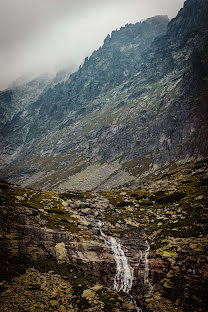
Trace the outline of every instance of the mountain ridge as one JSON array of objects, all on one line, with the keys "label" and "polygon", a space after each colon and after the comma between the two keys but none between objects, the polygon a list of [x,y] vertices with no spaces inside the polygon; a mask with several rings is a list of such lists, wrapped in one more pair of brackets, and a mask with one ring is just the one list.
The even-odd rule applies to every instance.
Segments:
[{"label": "mountain ridge", "polygon": [[149,312],[207,312],[208,300],[207,296],[208,276],[207,254],[208,248],[208,141],[208,26],[206,18],[208,11],[208,0],[187,0],[176,18],[168,23],[167,17],[157,17],[135,25],[128,25],[108,36],[102,46],[73,74],[64,73],[47,80],[36,79],[30,83],[0,92],[0,106],[3,112],[0,121],[0,157],[1,161],[0,200],[1,213],[0,224],[0,305],[3,312],[14,311],[37,311],[130,312],[140,311]]},{"label": "mountain ridge", "polygon": [[[199,142],[207,140],[207,86],[206,82],[207,72],[207,54],[206,50],[207,26],[203,17],[208,7],[207,1],[187,0],[176,18],[168,23],[167,17],[158,17],[133,25],[128,25],[106,37],[103,47],[92,53],[91,58],[86,58],[84,64],[63,83],[59,83],[43,92],[37,100],[30,105],[26,113],[19,114],[11,126],[6,125],[4,132],[11,145],[14,139],[14,151],[17,146],[19,151],[12,162],[2,169],[1,177],[11,181],[35,187],[52,188],[73,188],[90,189],[118,187],[124,185],[133,185],[146,175],[160,169],[191,158],[207,157],[207,144],[203,145]],[[184,31],[182,25],[189,15],[191,17]],[[15,146],[15,139],[18,135],[19,143]],[[15,131],[20,127],[23,131]],[[197,18],[193,12],[197,11]],[[129,36],[124,36],[125,31]],[[153,31],[157,31],[157,37]]]}]

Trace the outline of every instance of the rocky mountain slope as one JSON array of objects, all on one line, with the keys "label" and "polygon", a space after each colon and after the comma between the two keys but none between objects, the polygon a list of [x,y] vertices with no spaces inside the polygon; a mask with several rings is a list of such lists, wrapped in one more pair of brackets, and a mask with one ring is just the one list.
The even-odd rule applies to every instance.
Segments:
[{"label": "rocky mountain slope", "polygon": [[71,191],[60,193],[28,189],[2,182],[0,184],[0,206],[1,210],[0,229],[0,291],[1,289],[0,302],[1,311],[51,311],[124,312],[136,311],[156,312],[160,311],[167,312],[207,312],[208,268],[207,264],[208,238],[207,220],[208,216],[208,164],[207,160],[194,163],[189,163],[141,185],[137,188],[94,192],[79,192]]},{"label": "rocky mountain slope", "polygon": [[22,128],[22,124],[19,122],[22,117],[23,120],[27,113],[28,109],[32,103],[38,99],[40,95],[48,89],[65,80],[69,78],[70,72],[68,71],[61,71],[55,75],[47,74],[39,76],[28,82],[21,79],[13,83],[11,88],[0,92],[0,109],[1,113],[0,118],[0,130],[1,128],[0,139],[1,137],[0,144],[1,155],[0,162],[1,166],[15,158],[17,152],[22,142],[21,137],[21,133],[24,132],[26,127]]},{"label": "rocky mountain slope", "polygon": [[66,80],[44,90],[37,98],[2,125],[2,163],[1,178],[28,186],[50,189],[109,189],[117,187],[135,185],[147,176],[167,167],[174,166],[179,162],[185,162],[189,159],[206,157],[208,150],[207,138],[208,96],[208,57],[207,53],[208,31],[207,24],[208,0],[187,0],[176,18],[169,22],[166,16],[158,16],[134,25],[126,25],[106,38],[102,47],[93,53],[90,58],[86,58],[84,64]]}]

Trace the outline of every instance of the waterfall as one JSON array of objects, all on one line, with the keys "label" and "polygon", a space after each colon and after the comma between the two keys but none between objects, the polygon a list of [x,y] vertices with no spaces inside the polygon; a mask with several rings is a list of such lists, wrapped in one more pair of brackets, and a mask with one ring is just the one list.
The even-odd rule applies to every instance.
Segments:
[{"label": "waterfall", "polygon": [[[121,245],[115,238],[111,236],[107,236],[102,230],[103,223],[99,220],[98,225],[100,233],[104,241],[106,246],[112,250],[116,264],[116,274],[114,278],[114,289],[119,292],[120,291],[127,293],[131,290],[134,276],[133,272],[135,272],[129,268],[127,257],[122,249]],[[146,239],[146,249],[143,257],[143,253],[140,249],[139,253],[138,268],[144,258],[144,284],[148,286],[151,293],[153,291],[153,287],[149,280],[149,261],[150,245]],[[138,307],[136,301],[132,295],[130,295],[130,302],[134,305],[137,312],[142,312],[142,309]]]},{"label": "waterfall", "polygon": [[136,310],[136,312],[142,312],[142,310],[139,306],[138,308],[136,301],[132,295],[130,295],[130,302],[135,306]]},{"label": "waterfall", "polygon": [[113,252],[116,264],[116,274],[114,278],[114,288],[118,291],[122,291],[126,293],[127,293],[131,290],[133,281],[133,269],[131,273],[129,266],[127,258],[120,244],[114,237],[105,235],[101,228],[102,224],[103,223],[99,222],[99,226],[101,235],[103,238],[105,243],[112,251]]},{"label": "waterfall", "polygon": [[112,251],[113,251],[116,263],[117,269],[117,274],[115,275],[114,284],[114,288],[118,291],[123,291],[127,293],[131,290],[132,286],[133,279],[133,275],[130,271],[128,264],[127,259],[121,247],[120,243],[117,242],[115,238],[111,237],[110,239],[111,247]]},{"label": "waterfall", "polygon": [[150,282],[149,279],[149,256],[150,246],[147,240],[146,239],[146,243],[145,241],[147,248],[145,251],[144,261],[145,263],[144,281],[144,285],[145,284],[149,287],[149,291],[151,292],[153,291],[153,287]]},{"label": "waterfall", "polygon": [[[133,281],[133,269],[131,273],[129,266],[127,258],[121,246],[114,237],[105,235],[101,228],[103,224],[100,220],[98,224],[100,231],[102,237],[105,243],[112,251],[113,252],[116,264],[116,274],[114,278],[114,289],[117,291],[122,291],[128,294],[132,287]],[[142,312],[142,309],[138,307],[136,301],[132,295],[130,295],[130,302],[134,305],[137,312]],[[140,258],[142,258],[142,253],[140,253]]]}]

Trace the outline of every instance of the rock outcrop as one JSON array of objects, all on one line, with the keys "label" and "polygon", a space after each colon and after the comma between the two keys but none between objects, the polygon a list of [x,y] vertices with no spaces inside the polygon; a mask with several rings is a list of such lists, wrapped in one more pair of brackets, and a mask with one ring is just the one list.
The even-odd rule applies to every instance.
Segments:
[{"label": "rock outcrop", "polygon": [[[187,0],[175,19],[168,22],[167,16],[156,16],[141,23],[127,25],[107,36],[102,47],[93,53],[76,72],[62,82],[49,85],[31,102],[17,113],[5,112],[6,120],[2,127],[2,157],[5,161],[2,166],[1,177],[11,182],[38,188],[53,189],[109,189],[124,186],[135,185],[149,174],[180,161],[206,157],[208,153],[207,134],[207,97],[208,57],[207,52],[208,32],[206,19],[208,7],[208,0]],[[8,90],[1,94],[3,106],[9,101],[12,90]]]},{"label": "rock outcrop", "polygon": [[71,191],[59,193],[26,189],[3,182],[0,185],[1,222],[0,226],[1,292],[0,303],[2,311],[34,311],[39,306],[40,311],[44,311],[43,305],[50,311],[135,311],[136,306],[144,311],[158,311],[205,312],[208,305],[206,291],[208,284],[207,257],[208,236],[207,227],[207,203],[208,171],[207,160],[196,163],[191,163],[167,172],[151,181],[132,189],[125,189],[114,191],[85,192]]}]

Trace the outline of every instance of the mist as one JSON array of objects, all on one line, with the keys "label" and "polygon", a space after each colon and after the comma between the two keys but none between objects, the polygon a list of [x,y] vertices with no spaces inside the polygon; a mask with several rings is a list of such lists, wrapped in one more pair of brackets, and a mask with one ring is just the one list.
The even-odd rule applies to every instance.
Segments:
[{"label": "mist", "polygon": [[54,73],[61,69],[68,68],[75,70],[83,61],[86,56],[90,56],[94,49],[98,49],[103,43],[104,38],[113,30],[118,29],[128,23],[135,23],[158,14],[162,15],[167,14],[170,18],[175,17],[180,8],[183,6],[183,0],[117,0],[107,0],[103,1],[87,0],[83,1],[79,0],[75,1],[69,0],[1,0],[0,5],[0,64],[1,68],[0,81],[0,90],[4,89],[15,80],[19,77],[23,76],[28,77],[45,73]]}]

